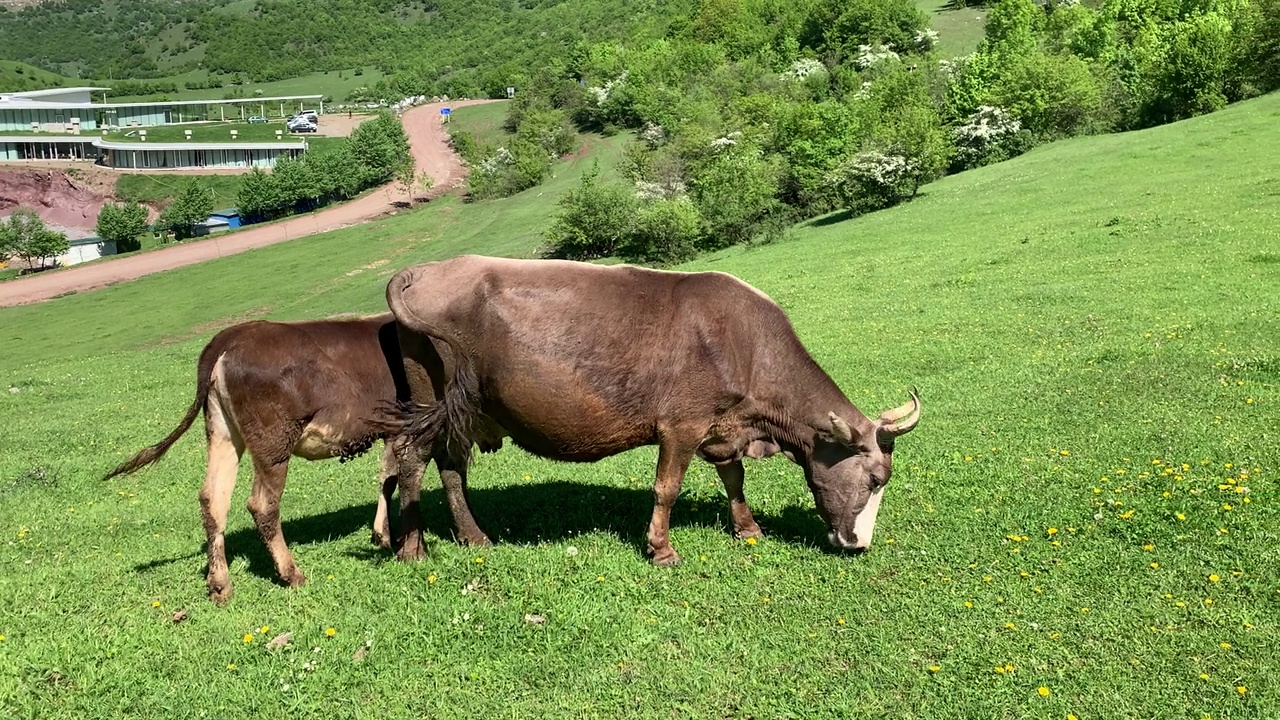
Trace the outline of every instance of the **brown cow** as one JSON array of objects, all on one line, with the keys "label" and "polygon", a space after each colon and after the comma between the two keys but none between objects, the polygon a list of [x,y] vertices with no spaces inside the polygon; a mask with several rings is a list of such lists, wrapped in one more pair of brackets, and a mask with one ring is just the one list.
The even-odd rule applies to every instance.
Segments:
[{"label": "brown cow", "polygon": [[[476,525],[467,504],[465,473],[475,439],[510,436],[515,444],[536,455],[566,461],[590,462],[644,445],[659,445],[653,516],[648,530],[648,551],[657,565],[680,562],[669,540],[669,516],[689,463],[695,454],[714,464],[727,490],[735,533],[742,538],[761,535],[743,493],[743,457],[761,458],[780,452],[802,467],[833,547],[861,551],[870,546],[877,511],[890,474],[894,439],[916,427],[922,409],[918,397],[872,421],[859,411],[804,349],[783,310],[763,293],[724,273],[685,273],[550,260],[517,260],[465,256],[406,268],[389,280],[386,297],[398,324],[413,406],[389,413],[382,428],[401,433],[437,462],[461,538],[481,545],[489,541]],[[401,516],[407,530],[401,555],[421,554],[421,518]],[[406,495],[420,492],[407,472],[400,485],[401,506],[418,507]],[[433,354],[437,347],[450,357],[447,363]]]},{"label": "brown cow", "polygon": [[295,322],[251,321],[222,330],[204,347],[198,362],[196,396],[180,424],[164,440],[143,450],[107,474],[106,478],[135,471],[160,459],[204,410],[208,457],[206,480],[199,494],[208,546],[208,590],[212,600],[224,603],[232,594],[224,545],[224,530],[240,458],[247,448],[252,457],[255,475],[248,506],[281,579],[290,586],[301,586],[307,579],[298,569],[282,535],[279,510],[291,455],[311,460],[339,457],[344,461],[368,451],[378,438],[384,439],[380,476],[381,486],[374,523],[373,542],[389,548],[391,535],[387,505],[397,485],[398,465],[390,441],[367,421],[384,405],[408,398],[394,320],[388,312],[373,317]]}]

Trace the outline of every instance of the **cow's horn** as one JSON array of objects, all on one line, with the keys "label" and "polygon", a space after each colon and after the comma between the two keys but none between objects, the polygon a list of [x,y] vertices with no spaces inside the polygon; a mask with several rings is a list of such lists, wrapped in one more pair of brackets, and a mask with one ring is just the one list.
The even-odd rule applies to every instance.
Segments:
[{"label": "cow's horn", "polygon": [[903,405],[884,412],[879,419],[880,430],[891,436],[902,435],[912,430],[918,422],[921,414],[921,404],[915,389],[911,393],[911,400]]},{"label": "cow's horn", "polygon": [[832,433],[836,440],[846,445],[853,445],[853,434],[850,426],[833,412],[829,412],[829,417],[832,429]]}]

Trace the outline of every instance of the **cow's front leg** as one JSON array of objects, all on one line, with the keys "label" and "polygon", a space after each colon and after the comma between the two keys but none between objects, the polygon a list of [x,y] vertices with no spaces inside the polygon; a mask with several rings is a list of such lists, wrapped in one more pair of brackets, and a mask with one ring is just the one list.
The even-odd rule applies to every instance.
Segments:
[{"label": "cow's front leg", "polygon": [[[447,503],[453,518],[458,540],[466,545],[475,546],[488,546],[492,544],[490,538],[478,527],[470,508],[467,486],[467,463],[465,458],[456,458],[444,452],[440,452],[435,457]],[[470,447],[466,452],[470,455]]]},{"label": "cow's front leg", "polygon": [[397,486],[400,497],[400,533],[396,543],[398,547],[397,556],[399,560],[418,560],[424,558],[426,554],[423,536],[423,520],[420,507],[421,481],[425,468],[425,464],[417,449],[406,437],[395,439],[393,446],[397,464]]},{"label": "cow's front leg", "polygon": [[743,491],[744,477],[744,466],[740,459],[735,461],[716,466],[716,470],[725,487],[729,499],[731,516],[733,523],[735,536],[741,539],[763,537],[763,533],[754,518],[748,505]]},{"label": "cow's front leg", "polygon": [[681,563],[681,558],[671,546],[669,535],[671,510],[679,494],[684,477],[697,445],[696,439],[693,443],[682,442],[671,434],[660,432],[659,453],[654,491],[655,505],[648,532],[647,551],[655,565],[672,566]]}]

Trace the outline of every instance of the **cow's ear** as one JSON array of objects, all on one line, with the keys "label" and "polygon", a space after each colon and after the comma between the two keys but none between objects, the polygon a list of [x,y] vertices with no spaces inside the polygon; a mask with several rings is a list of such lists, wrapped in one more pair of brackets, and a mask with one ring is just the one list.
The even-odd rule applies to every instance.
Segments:
[{"label": "cow's ear", "polygon": [[839,442],[845,445],[852,446],[854,443],[852,430],[847,423],[833,412],[829,412],[829,417],[831,424],[831,432],[834,438]]}]

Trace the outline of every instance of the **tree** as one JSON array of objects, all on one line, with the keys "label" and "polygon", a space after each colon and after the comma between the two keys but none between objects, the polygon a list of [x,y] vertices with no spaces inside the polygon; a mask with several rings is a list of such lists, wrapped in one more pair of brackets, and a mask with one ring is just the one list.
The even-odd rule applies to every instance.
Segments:
[{"label": "tree", "polygon": [[48,229],[35,211],[21,206],[7,219],[0,222],[0,256],[15,256],[21,258],[28,267],[33,268],[46,266],[48,260],[56,257],[69,249],[69,242],[65,234]]},{"label": "tree", "polygon": [[404,193],[409,196],[409,202],[411,205],[413,200],[412,194],[415,184],[415,180],[417,176],[413,159],[410,154],[407,162],[403,162],[397,167],[394,179]]},{"label": "tree", "polygon": [[435,180],[428,171],[424,171],[419,174],[417,182],[417,188],[425,195],[429,195],[435,184]]},{"label": "tree", "polygon": [[403,172],[406,165],[412,167],[413,161],[406,135],[399,119],[387,111],[380,111],[374,119],[363,123],[354,130],[349,139],[349,146],[359,169],[362,188],[389,182]]},{"label": "tree", "polygon": [[135,202],[121,204],[109,203],[103,206],[96,221],[96,231],[103,239],[115,243],[117,252],[121,253],[139,250],[141,246],[137,239],[147,228],[147,211],[145,207]]},{"label": "tree", "polygon": [[162,227],[171,228],[180,240],[194,235],[194,225],[206,221],[213,209],[213,191],[199,180],[192,180],[160,215],[157,224]]},{"label": "tree", "polygon": [[281,204],[274,177],[263,171],[255,166],[245,177],[237,193],[237,207],[242,217],[254,220],[262,220],[273,216],[278,210]]}]

